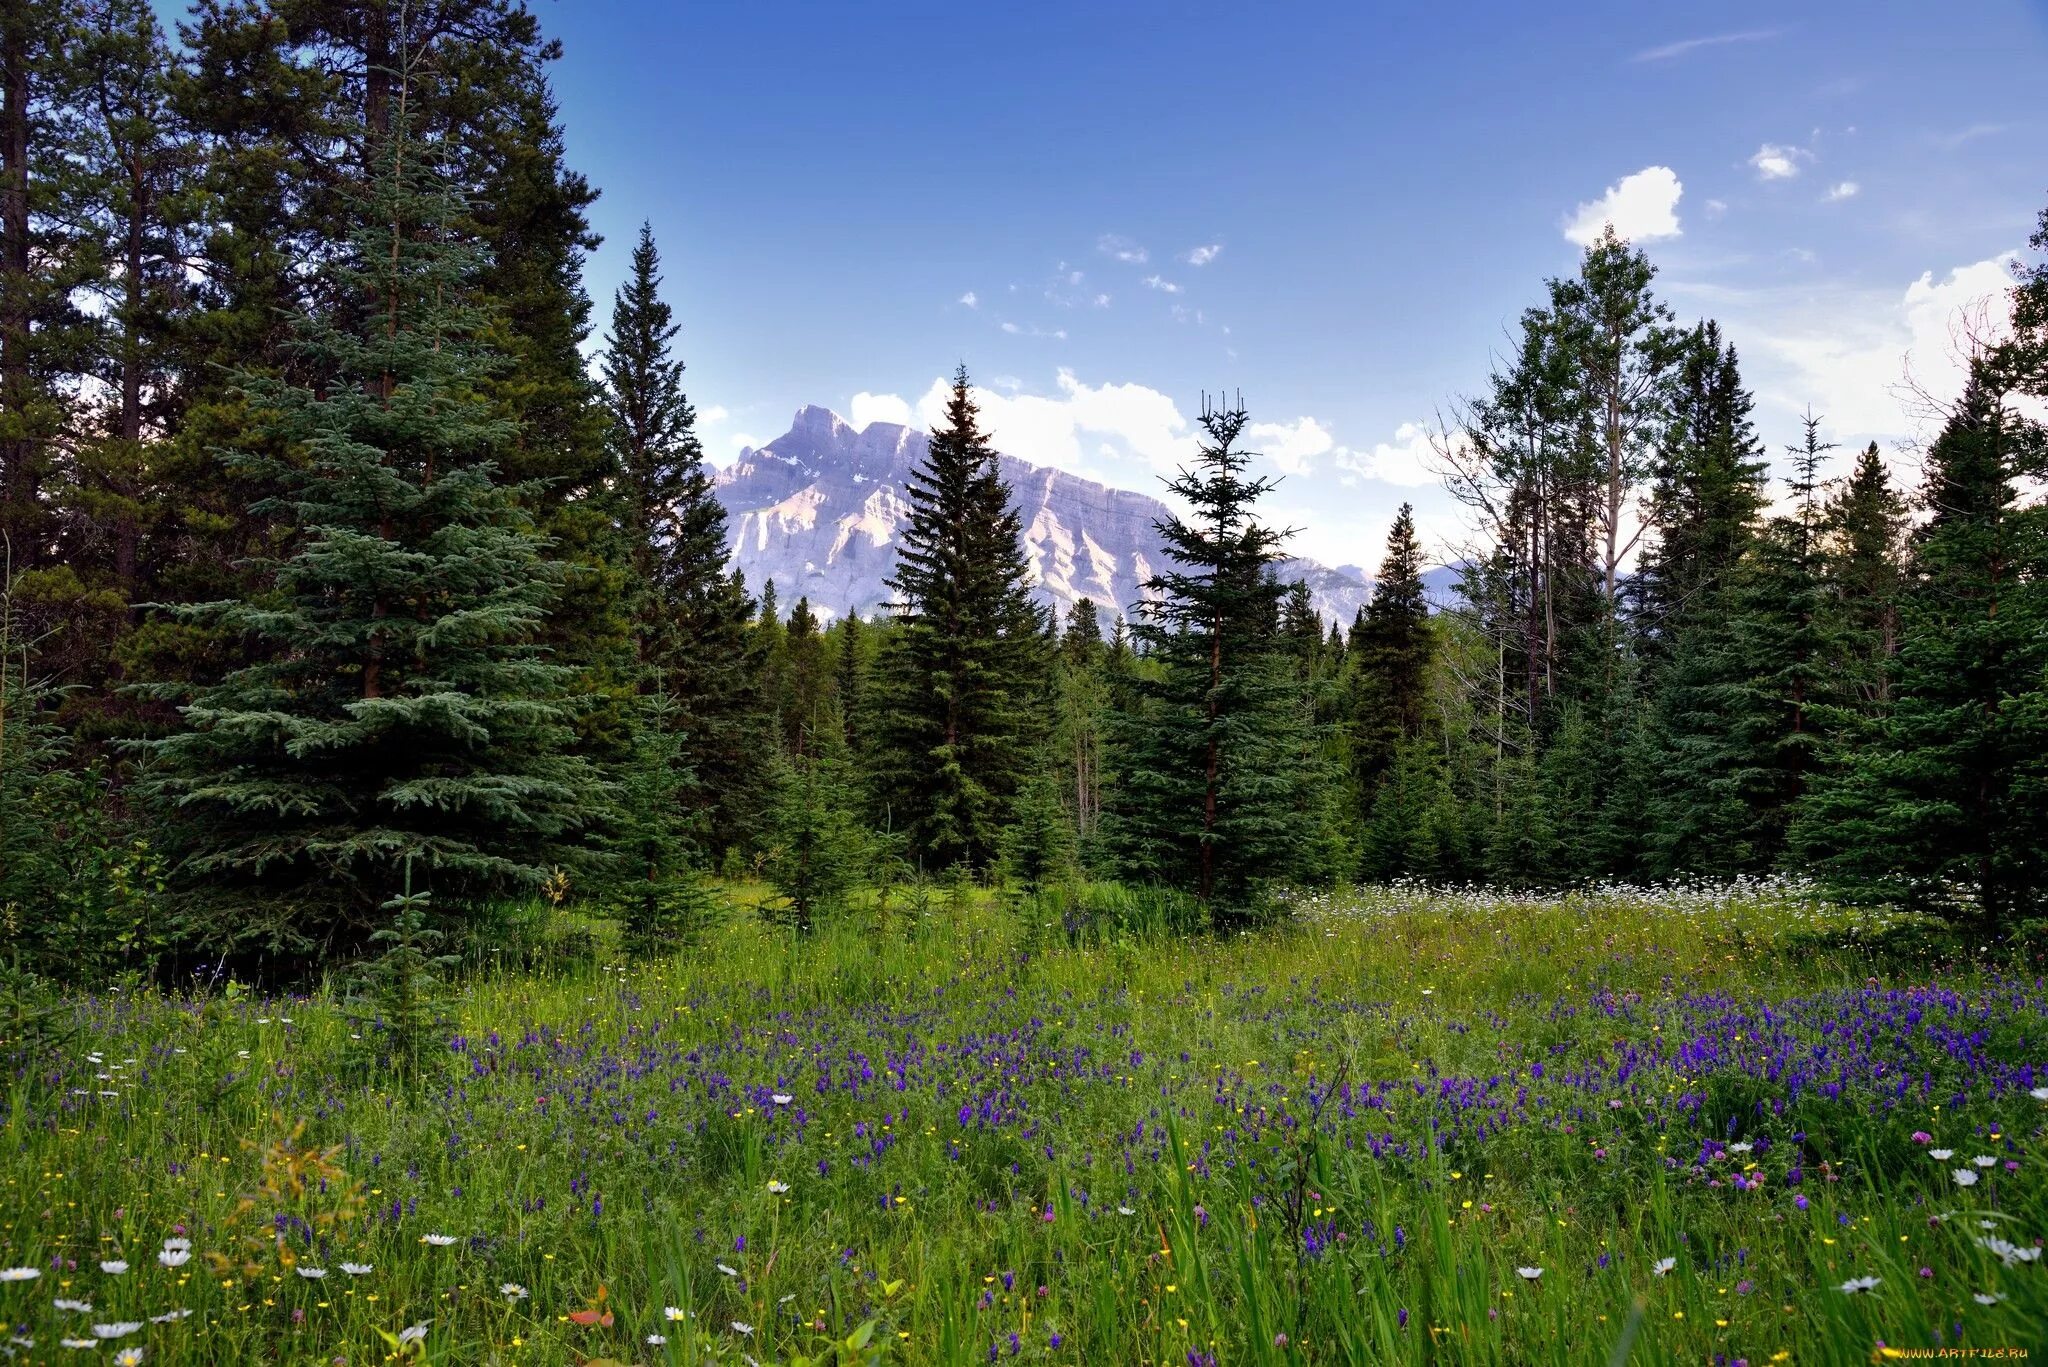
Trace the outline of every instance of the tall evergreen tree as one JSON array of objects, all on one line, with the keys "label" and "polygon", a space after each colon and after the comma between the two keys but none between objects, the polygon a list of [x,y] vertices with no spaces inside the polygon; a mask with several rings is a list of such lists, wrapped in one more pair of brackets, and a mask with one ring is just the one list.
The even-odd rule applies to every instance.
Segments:
[{"label": "tall evergreen tree", "polygon": [[627,280],[617,293],[602,371],[616,484],[610,496],[630,573],[626,599],[646,692],[659,691],[675,701],[670,721],[679,735],[679,760],[697,779],[684,801],[697,818],[695,837],[716,848],[735,839],[748,807],[745,795],[764,780],[749,736],[756,681],[747,653],[751,603],[735,571],[727,570],[726,517],[703,461],[693,408],[683,389],[684,363],[672,353],[679,327],[662,297],[659,255],[650,227],[643,225]]},{"label": "tall evergreen tree", "polygon": [[1034,755],[1047,668],[1043,610],[1032,600],[1019,523],[994,449],[983,432],[964,366],[956,372],[943,424],[931,432],[927,457],[907,483],[910,512],[891,584],[898,618],[878,665],[877,798],[887,802],[886,821],[906,837],[909,856],[928,870],[959,864],[982,869],[998,854],[1000,832]]},{"label": "tall evergreen tree", "polygon": [[1891,664],[1898,645],[1900,595],[1904,585],[1904,547],[1908,516],[1904,500],[1893,487],[1875,441],[1859,455],[1855,470],[1828,504],[1825,521],[1827,570],[1842,635],[1843,687],[1852,710],[1864,717],[1881,715],[1888,703],[1891,689]]},{"label": "tall evergreen tree", "polygon": [[1843,774],[1808,805],[1808,842],[1842,884],[1856,893],[1891,897],[2000,928],[2041,913],[2048,879],[2048,760],[2048,708],[2042,701],[2048,665],[2048,514],[2019,495],[2019,481],[2048,472],[2042,429],[2014,413],[1997,386],[2005,377],[1981,361],[1927,457],[1922,503],[1928,517],[1914,534],[1890,708],[1881,741],[1860,748]]},{"label": "tall evergreen tree", "polygon": [[1403,503],[1391,528],[1371,599],[1359,613],[1348,647],[1352,674],[1349,709],[1351,777],[1360,821],[1370,816],[1381,780],[1392,765],[1398,748],[1421,733],[1432,647],[1428,605],[1422,580],[1422,551],[1416,535],[1411,504]]},{"label": "tall evergreen tree", "polygon": [[409,867],[440,909],[457,913],[543,882],[552,865],[577,862],[580,832],[598,803],[592,768],[568,750],[567,667],[546,660],[535,645],[558,576],[496,460],[516,438],[516,427],[481,399],[481,381],[501,360],[478,337],[486,323],[468,297],[476,250],[450,232],[460,207],[425,163],[435,145],[409,137],[402,85],[393,127],[346,250],[328,265],[330,309],[297,320],[297,344],[333,382],[318,388],[247,375],[243,388],[271,444],[304,451],[304,462],[266,462],[275,491],[261,511],[292,530],[270,595],[198,608],[193,614],[269,647],[183,708],[184,729],[151,744],[148,789],[170,821],[185,884],[235,912],[192,926],[196,937],[235,949],[297,952],[360,940]]},{"label": "tall evergreen tree", "polygon": [[1664,736],[1668,760],[1663,768],[1657,839],[1660,868],[1725,874],[1769,868],[1783,856],[1792,816],[1819,770],[1827,741],[1826,723],[1838,705],[1839,620],[1830,602],[1819,469],[1829,446],[1818,439],[1818,418],[1807,416],[1803,444],[1791,448],[1790,509],[1763,528],[1750,557],[1711,598],[1711,622],[1686,634],[1665,699]]},{"label": "tall evergreen tree", "polygon": [[1173,516],[1157,524],[1171,566],[1147,582],[1147,601],[1132,631],[1148,666],[1130,680],[1137,704],[1124,725],[1119,746],[1118,845],[1128,870],[1190,891],[1206,905],[1219,926],[1238,925],[1259,912],[1267,887],[1298,872],[1303,854],[1297,822],[1304,795],[1305,727],[1292,661],[1277,635],[1278,607],[1286,591],[1271,572],[1287,533],[1255,519],[1256,502],[1273,488],[1272,480],[1248,476],[1251,456],[1237,445],[1250,419],[1242,407],[1205,408],[1200,422],[1206,438],[1193,464],[1168,485],[1193,511],[1192,522]]},{"label": "tall evergreen tree", "polygon": [[1632,581],[1632,611],[1636,648],[1654,669],[1670,658],[1691,622],[1702,613],[1714,588],[1725,580],[1751,547],[1766,500],[1766,464],[1754,432],[1751,395],[1743,388],[1734,347],[1722,344],[1718,325],[1708,320],[1697,327],[1684,345],[1676,373],[1671,418],[1655,451],[1650,522],[1655,531]]}]

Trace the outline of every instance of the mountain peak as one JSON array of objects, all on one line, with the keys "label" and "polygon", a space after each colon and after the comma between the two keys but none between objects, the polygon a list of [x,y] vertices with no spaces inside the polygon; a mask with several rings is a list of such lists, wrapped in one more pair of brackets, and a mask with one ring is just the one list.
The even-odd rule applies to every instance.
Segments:
[{"label": "mountain peak", "polygon": [[812,438],[829,440],[838,436],[842,431],[850,435],[852,430],[837,413],[826,407],[815,405],[805,405],[797,410],[792,420],[791,435],[801,434]]},{"label": "mountain peak", "polygon": [[[806,595],[813,604],[870,614],[894,600],[886,582],[894,571],[900,533],[911,512],[904,487],[927,453],[928,434],[918,428],[879,422],[858,433],[830,408],[808,404],[796,411],[790,431],[748,458],[722,471],[715,486],[728,515],[731,559],[754,588],[773,580],[784,603]],[[1082,596],[1110,614],[1129,614],[1146,595],[1145,584],[1169,561],[1156,524],[1169,514],[1165,504],[1146,494],[1117,489],[1005,456],[1001,463],[1023,531],[1024,546],[1036,595],[1061,615]],[[1278,565],[1282,578],[1307,580],[1319,613],[1347,624],[1370,592],[1362,577],[1301,559]]]}]

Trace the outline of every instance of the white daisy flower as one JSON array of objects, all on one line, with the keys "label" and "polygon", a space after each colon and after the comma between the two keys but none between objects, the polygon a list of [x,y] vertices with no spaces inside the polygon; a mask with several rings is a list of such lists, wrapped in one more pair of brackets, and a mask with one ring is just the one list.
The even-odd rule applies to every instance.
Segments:
[{"label": "white daisy flower", "polygon": [[733,1330],[742,1335],[752,1335],[755,1329],[752,1325],[742,1321],[735,1320],[730,1323]]},{"label": "white daisy flower", "polygon": [[785,1182],[770,1182],[767,1189],[773,1192],[778,1196],[789,1190],[789,1183]]},{"label": "white daisy flower", "polygon": [[436,1247],[443,1247],[450,1246],[458,1242],[457,1237],[440,1234],[426,1234],[421,1237],[421,1242]]},{"label": "white daisy flower", "polygon": [[319,1280],[327,1277],[327,1269],[301,1265],[296,1268],[298,1275],[309,1280]]},{"label": "white daisy flower", "polygon": [[739,1274],[737,1270],[726,1264],[721,1262],[716,1264],[717,1270],[728,1277],[737,1277]]},{"label": "white daisy flower", "polygon": [[367,1275],[373,1270],[373,1265],[348,1262],[343,1262],[340,1266],[342,1271],[346,1274],[353,1277]]},{"label": "white daisy flower", "polygon": [[1539,1267],[1533,1267],[1521,1266],[1516,1269],[1517,1273],[1525,1280],[1533,1282],[1539,1279],[1543,1273],[1543,1269]]},{"label": "white daisy flower", "polygon": [[792,1103],[794,1099],[793,1095],[789,1094],[776,1093],[771,1095],[771,1099],[775,1105],[779,1107],[788,1105]]},{"label": "white daisy flower", "polygon": [[430,1330],[430,1324],[423,1323],[410,1326],[400,1331],[398,1338],[400,1344],[425,1340]]},{"label": "white daisy flower", "polygon": [[665,1336],[659,1333],[649,1333],[646,1337],[646,1341],[649,1345],[658,1347],[666,1344],[667,1340]]},{"label": "white daisy flower", "polygon": [[1946,1161],[1953,1156],[1953,1150],[1947,1149],[1929,1149],[1929,1157],[1936,1161]]},{"label": "white daisy flower", "polygon": [[0,1270],[0,1282],[18,1282],[32,1280],[39,1278],[41,1274],[40,1269],[33,1267],[13,1267]]},{"label": "white daisy flower", "polygon": [[2002,1301],[2004,1297],[1996,1293],[1981,1293],[1973,1293],[1973,1300],[1982,1305],[1989,1306],[1994,1305]]},{"label": "white daisy flower", "polygon": [[176,1268],[182,1266],[190,1260],[191,1255],[189,1250],[165,1248],[157,1256],[159,1263],[166,1268]]},{"label": "white daisy flower", "polygon": [[530,1297],[528,1289],[517,1283],[508,1281],[502,1284],[500,1288],[501,1295],[511,1300],[521,1300]]},{"label": "white daisy flower", "polygon": [[145,1349],[140,1346],[131,1346],[119,1350],[114,1357],[115,1367],[139,1367],[145,1356]]},{"label": "white daisy flower", "polygon": [[121,1321],[109,1323],[92,1325],[92,1332],[97,1337],[104,1340],[122,1338],[143,1328],[142,1322]]},{"label": "white daisy flower", "polygon": [[1127,1206],[1120,1205],[1116,1208],[1119,1215],[1128,1217],[1136,1214],[1135,1210]]},{"label": "white daisy flower", "polygon": [[1865,1276],[1850,1279],[1842,1284],[1839,1289],[1846,1294],[1855,1294],[1872,1289],[1880,1284],[1881,1279],[1873,1276]]},{"label": "white daisy flower", "polygon": [[163,1248],[170,1251],[189,1251],[191,1247],[190,1240],[182,1237],[173,1237],[163,1240]]},{"label": "white daisy flower", "polygon": [[1754,1148],[1754,1143],[1746,1141],[1738,1141],[1727,1146],[1730,1152],[1746,1154],[1752,1152]]},{"label": "white daisy flower", "polygon": [[99,1264],[100,1270],[104,1273],[110,1275],[124,1275],[129,1269],[129,1263],[124,1260],[102,1260]]},{"label": "white daisy flower", "polygon": [[1996,1165],[1997,1160],[1994,1156],[1984,1155],[1977,1155],[1971,1161],[1978,1168],[1987,1169]]},{"label": "white daisy flower", "polygon": [[1666,1257],[1656,1261],[1652,1268],[1653,1275],[1663,1277],[1675,1269],[1677,1262],[1676,1257]]},{"label": "white daisy flower", "polygon": [[85,1314],[91,1313],[92,1307],[91,1302],[74,1299],[58,1298],[53,1302],[55,1308],[59,1310]]},{"label": "white daisy flower", "polygon": [[66,1337],[60,1340],[61,1345],[70,1349],[96,1349],[100,1346],[97,1340]]},{"label": "white daisy flower", "polygon": [[664,1308],[664,1318],[670,1322],[679,1322],[686,1318],[686,1313],[680,1307],[669,1306]]},{"label": "white daisy flower", "polygon": [[2040,1086],[2032,1089],[2029,1094],[2033,1099],[2043,1101],[2048,1101],[2048,1086]]},{"label": "white daisy flower", "polygon": [[177,1322],[190,1317],[194,1311],[186,1308],[181,1308],[150,1317],[150,1322],[157,1324],[167,1324]]},{"label": "white daisy flower", "polygon": [[1978,1183],[1979,1177],[1976,1171],[1966,1168],[1959,1168],[1952,1170],[1952,1178],[1957,1185],[1967,1187]]}]

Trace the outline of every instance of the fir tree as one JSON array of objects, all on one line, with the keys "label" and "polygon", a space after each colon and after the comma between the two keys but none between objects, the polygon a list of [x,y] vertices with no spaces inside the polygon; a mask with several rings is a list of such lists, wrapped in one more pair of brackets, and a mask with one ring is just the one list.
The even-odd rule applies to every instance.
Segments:
[{"label": "fir tree", "polygon": [[1765,503],[1766,466],[1751,423],[1752,398],[1742,385],[1735,349],[1722,343],[1718,326],[1709,320],[1696,328],[1684,346],[1675,381],[1671,418],[1655,455],[1650,518],[1656,532],[1631,583],[1636,647],[1654,669],[1670,658],[1689,625],[1751,547]]},{"label": "fir tree", "polygon": [[1270,571],[1287,533],[1255,520],[1255,506],[1273,481],[1247,476],[1251,456],[1236,445],[1249,421],[1244,409],[1205,407],[1201,421],[1206,438],[1193,465],[1168,485],[1195,512],[1192,523],[1175,516],[1157,524],[1172,566],[1148,581],[1146,604],[1131,633],[1144,651],[1146,667],[1129,681],[1136,700],[1119,743],[1118,845],[1127,870],[1193,892],[1222,927],[1241,924],[1261,911],[1268,887],[1297,873],[1302,852],[1296,821],[1304,800],[1303,758],[1309,751],[1292,661],[1277,637],[1278,608],[1285,591]]},{"label": "fir tree", "polygon": [[191,614],[268,648],[183,708],[184,730],[150,744],[150,792],[173,827],[187,889],[230,915],[207,918],[205,937],[227,947],[294,951],[358,943],[408,867],[418,873],[444,913],[461,914],[492,898],[538,886],[553,865],[577,862],[577,844],[599,793],[590,765],[568,752],[567,668],[544,659],[534,645],[557,577],[513,489],[499,479],[497,460],[517,430],[479,397],[480,382],[500,361],[477,337],[483,322],[466,296],[476,252],[448,231],[458,206],[423,163],[433,148],[408,137],[402,118],[363,200],[349,248],[329,265],[334,310],[300,317],[297,344],[333,382],[318,389],[252,375],[242,383],[270,443],[304,450],[305,461],[266,463],[276,491],[259,511],[293,529],[269,596],[212,604]]},{"label": "fir tree", "polygon": [[1660,869],[1726,873],[1764,870],[1779,860],[1785,849],[1792,815],[1821,765],[1827,738],[1824,724],[1837,700],[1838,628],[1827,585],[1819,466],[1829,446],[1818,439],[1818,419],[1807,417],[1803,444],[1792,448],[1791,510],[1767,524],[1750,557],[1712,599],[1713,623],[1690,632],[1682,645],[1665,705],[1665,762],[1657,837]]},{"label": "fir tree", "polygon": [[1433,648],[1422,574],[1422,553],[1415,532],[1411,505],[1403,503],[1391,528],[1371,600],[1359,611],[1348,647],[1352,683],[1349,702],[1351,776],[1359,819],[1366,819],[1373,810],[1378,787],[1401,744],[1421,734]]},{"label": "fir tree", "polygon": [[880,705],[876,719],[877,794],[887,798],[889,825],[905,834],[911,859],[924,868],[986,867],[998,852],[1000,832],[1034,755],[1047,668],[1043,612],[1031,598],[1019,523],[962,367],[956,374],[943,425],[931,432],[927,458],[907,484],[910,513],[891,585],[898,617],[879,662]]},{"label": "fir tree", "polygon": [[792,754],[772,759],[772,793],[766,825],[767,848],[764,870],[779,899],[767,910],[770,918],[808,935],[822,917],[840,908],[864,875],[870,857],[869,843],[854,804],[839,720],[827,713],[815,719]]},{"label": "fir tree", "polygon": [[2042,508],[2019,497],[2018,481],[2048,468],[2042,430],[2013,412],[1996,388],[2000,374],[1981,362],[1927,457],[1922,502],[1928,518],[1914,535],[1890,708],[1881,739],[1856,751],[1844,772],[1807,806],[1807,843],[1850,893],[1894,898],[2003,929],[2041,912],[2048,857],[2040,832],[2048,829],[2048,708],[2042,705],[2048,662],[2048,535]]},{"label": "fir tree", "polygon": [[1880,715],[1888,706],[1891,684],[1891,663],[1898,646],[1899,602],[1904,582],[1904,549],[1907,515],[1904,501],[1892,485],[1875,441],[1860,454],[1854,471],[1828,505],[1825,522],[1827,570],[1842,634],[1844,688],[1854,711],[1865,718]]},{"label": "fir tree", "polygon": [[682,387],[684,366],[671,349],[679,328],[662,296],[659,257],[650,227],[643,225],[628,279],[617,293],[603,370],[616,484],[612,499],[631,574],[627,596],[645,691],[661,691],[676,703],[670,721],[679,736],[678,760],[697,780],[682,804],[696,814],[697,837],[715,848],[735,838],[751,805],[746,796],[762,782],[758,758],[749,742],[750,719],[757,705],[755,669],[749,659],[747,622],[754,609],[736,573],[726,569],[726,522],[695,432],[695,413]]}]

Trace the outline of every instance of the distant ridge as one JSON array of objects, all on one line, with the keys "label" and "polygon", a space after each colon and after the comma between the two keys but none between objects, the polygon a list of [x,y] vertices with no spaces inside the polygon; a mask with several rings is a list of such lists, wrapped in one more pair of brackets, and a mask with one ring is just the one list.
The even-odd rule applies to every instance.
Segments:
[{"label": "distant ridge", "polygon": [[[755,592],[771,580],[785,609],[801,595],[827,618],[853,611],[868,617],[892,601],[885,582],[894,569],[898,531],[908,518],[905,479],[926,455],[926,432],[881,421],[857,431],[829,409],[811,405],[798,410],[788,432],[759,448],[748,448],[715,476],[716,491],[728,514],[731,557]],[[1169,515],[1162,501],[1003,455],[1002,470],[1013,492],[1038,596],[1061,613],[1082,596],[1094,600],[1106,615],[1129,612],[1142,598],[1141,584],[1168,563],[1154,522]],[[1277,567],[1283,580],[1305,580],[1320,615],[1347,625],[1370,596],[1370,582],[1353,567],[1334,569],[1308,559],[1291,559]]]}]

